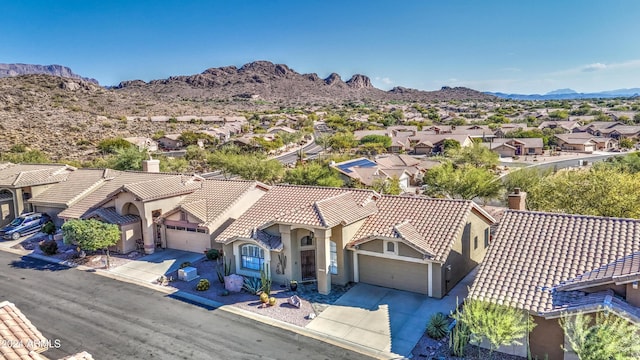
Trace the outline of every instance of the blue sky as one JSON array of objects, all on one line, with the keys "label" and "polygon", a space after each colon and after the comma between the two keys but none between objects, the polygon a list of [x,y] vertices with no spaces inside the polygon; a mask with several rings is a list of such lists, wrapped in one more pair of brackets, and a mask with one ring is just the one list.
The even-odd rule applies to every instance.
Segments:
[{"label": "blue sky", "polygon": [[400,86],[431,90],[445,86],[467,86],[478,90],[526,93],[543,93],[560,88],[570,88],[583,92],[640,87],[640,47],[637,39],[640,32],[640,0],[499,0],[384,1],[370,0],[224,1],[102,0],[54,1],[6,0],[1,2],[3,15],[0,24],[0,63],[62,64],[71,67],[74,72],[98,79],[102,85],[114,85],[123,80],[139,79],[147,80],[199,73],[208,68],[265,60],[286,64],[300,73],[314,72],[323,77],[335,71],[345,80],[355,73],[367,74],[377,87],[384,89]]}]

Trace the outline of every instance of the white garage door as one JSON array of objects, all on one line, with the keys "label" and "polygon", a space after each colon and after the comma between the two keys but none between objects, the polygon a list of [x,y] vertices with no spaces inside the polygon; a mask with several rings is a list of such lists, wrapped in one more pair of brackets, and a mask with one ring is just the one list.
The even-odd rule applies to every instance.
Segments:
[{"label": "white garage door", "polygon": [[206,234],[189,232],[178,230],[173,230],[167,229],[166,233],[167,239],[167,248],[176,249],[186,251],[201,253],[205,250],[211,248],[211,241],[209,235]]},{"label": "white garage door", "polygon": [[360,254],[358,258],[359,276],[359,281],[364,283],[419,293],[428,294],[428,281],[429,277],[427,264],[422,264],[391,259],[369,256]]}]

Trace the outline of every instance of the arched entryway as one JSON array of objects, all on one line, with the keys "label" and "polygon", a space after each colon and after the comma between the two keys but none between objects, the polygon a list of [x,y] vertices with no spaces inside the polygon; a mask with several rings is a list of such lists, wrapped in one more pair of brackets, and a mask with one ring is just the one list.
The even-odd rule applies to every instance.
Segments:
[{"label": "arched entryway", "polygon": [[126,253],[135,250],[142,252],[147,252],[145,249],[145,240],[140,211],[136,204],[128,202],[124,204],[121,209],[121,215],[133,215],[138,217],[138,221],[134,223],[122,227],[123,234],[122,235],[122,251]]},{"label": "arched entryway", "polygon": [[12,192],[6,189],[2,189],[0,192],[0,227],[4,226],[11,222],[16,216],[15,211],[14,201],[14,197]]}]

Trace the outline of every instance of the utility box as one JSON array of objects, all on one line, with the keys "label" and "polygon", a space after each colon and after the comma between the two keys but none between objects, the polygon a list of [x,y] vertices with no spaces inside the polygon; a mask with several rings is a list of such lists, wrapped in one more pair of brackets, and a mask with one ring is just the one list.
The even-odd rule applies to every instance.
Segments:
[{"label": "utility box", "polygon": [[186,267],[178,270],[178,276],[179,280],[187,281],[187,282],[195,279],[198,278],[197,269],[194,267]]}]

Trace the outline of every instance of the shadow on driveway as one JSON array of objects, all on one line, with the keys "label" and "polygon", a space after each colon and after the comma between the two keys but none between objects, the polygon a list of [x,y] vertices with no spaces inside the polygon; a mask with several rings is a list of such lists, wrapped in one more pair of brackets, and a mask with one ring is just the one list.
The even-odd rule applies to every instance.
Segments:
[{"label": "shadow on driveway", "polygon": [[10,263],[10,266],[14,268],[27,269],[32,269],[44,271],[57,271],[66,270],[70,269],[70,267],[63,265],[52,263],[47,262],[42,260],[32,258],[30,257],[24,256],[19,260],[15,260]]}]

